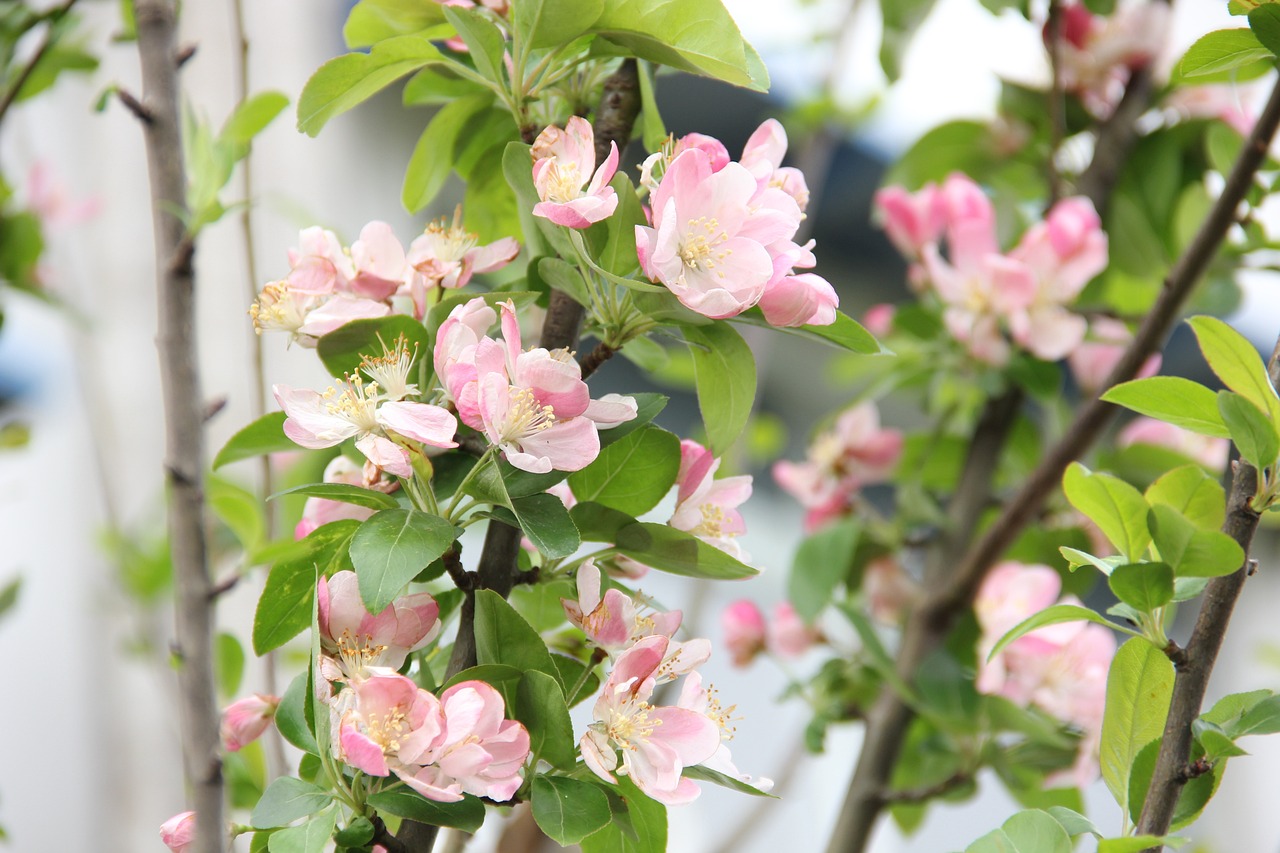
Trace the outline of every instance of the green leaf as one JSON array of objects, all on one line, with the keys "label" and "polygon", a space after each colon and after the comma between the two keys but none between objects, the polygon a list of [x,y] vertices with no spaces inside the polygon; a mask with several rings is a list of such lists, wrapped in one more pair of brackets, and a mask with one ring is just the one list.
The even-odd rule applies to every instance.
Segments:
[{"label": "green leaf", "polygon": [[1264,689],[1230,694],[1217,701],[1211,709],[1200,717],[1219,726],[1234,738],[1241,735],[1237,728],[1238,723],[1254,708],[1261,702],[1275,695],[1273,691]]},{"label": "green leaf", "polygon": [[1150,613],[1163,606],[1172,600],[1174,592],[1174,576],[1173,569],[1165,563],[1138,563],[1117,566],[1109,577],[1110,588],[1120,600],[1141,612]]},{"label": "green leaf", "polygon": [[266,533],[266,523],[262,503],[257,496],[237,485],[215,475],[209,475],[205,482],[205,495],[210,508],[218,518],[229,528],[246,551],[251,551],[261,543]]},{"label": "green leaf", "polygon": [[273,565],[269,573],[255,613],[252,636],[255,653],[260,656],[284,644],[310,625],[314,608],[314,594],[318,576],[329,574],[338,567],[345,567],[345,560],[351,540],[361,525],[358,521],[344,519],[321,526],[297,544],[297,548]]},{"label": "green leaf", "polygon": [[1132,634],[1133,632],[1110,622],[1091,609],[1077,605],[1059,604],[1045,609],[1029,617],[1008,631],[996,644],[988,656],[988,661],[1017,639],[1033,630],[1050,625],[1069,622],[1082,621],[1092,622],[1113,629]]},{"label": "green leaf", "polygon": [[398,508],[399,504],[396,499],[383,492],[343,483],[310,483],[290,488],[271,495],[267,500],[273,500],[289,495],[295,494],[352,504],[371,509],[391,509]]},{"label": "green leaf", "polygon": [[412,579],[447,550],[458,535],[456,529],[443,518],[414,510],[396,508],[379,511],[364,522],[351,541],[350,554],[358,579],[361,598],[370,613],[379,614],[395,599]]},{"label": "green leaf", "polygon": [[1054,806],[1045,810],[1062,825],[1069,835],[1073,837],[1084,834],[1090,834],[1100,837],[1101,833],[1093,823],[1086,816],[1067,808],[1059,806]]},{"label": "green leaf", "polygon": [[1107,683],[1105,707],[1101,738],[1101,766],[1103,778],[1124,813],[1129,811],[1129,781],[1135,759],[1142,748],[1162,734],[1172,692],[1174,677],[1173,665],[1162,651],[1144,639],[1134,638],[1121,645],[1112,662]]},{"label": "green leaf", "polygon": [[337,814],[333,809],[298,826],[281,829],[271,834],[268,841],[268,853],[323,853],[327,848],[336,826]]},{"label": "green leaf", "polygon": [[379,792],[369,796],[367,802],[381,812],[431,825],[454,828],[469,833],[475,833],[485,821],[485,807],[483,802],[474,796],[466,795],[462,801],[447,803],[428,800],[411,790],[402,788],[396,790]]},{"label": "green leaf", "polygon": [[665,143],[668,133],[657,106],[652,66],[646,62],[638,63],[642,110],[640,118],[642,130],[642,143],[646,151],[655,152]]},{"label": "green leaf", "polygon": [[223,125],[219,135],[219,142],[236,146],[246,146],[289,105],[289,98],[283,93],[272,91],[258,93],[239,104]]},{"label": "green leaf", "polygon": [[569,484],[578,500],[596,502],[637,517],[651,509],[671,490],[680,466],[680,440],[673,434],[656,426],[648,425],[603,449],[598,457],[587,467],[568,476]]},{"label": "green leaf", "polygon": [[346,827],[336,833],[334,839],[340,847],[353,847],[358,848],[366,846],[372,841],[375,833],[374,824],[366,817],[361,815],[351,820]]},{"label": "green leaf", "polygon": [[500,596],[489,590],[478,590],[475,595],[475,634],[478,663],[483,664],[503,664],[524,671],[537,671],[550,676],[559,682],[559,672],[552,660],[545,643],[536,631]]},{"label": "green leaf", "polygon": [[588,30],[604,10],[604,0],[522,0],[512,6],[511,15],[515,36],[526,49],[556,48],[568,43]]},{"label": "green leaf", "polygon": [[739,792],[754,796],[774,799],[778,799],[776,795],[764,791],[732,776],[711,769],[701,765],[692,765],[683,768],[682,775],[687,778],[707,782]]},{"label": "green leaf", "polygon": [[[560,682],[571,687],[579,682],[586,664],[574,659],[558,654],[553,654],[552,659],[560,674]],[[600,685],[601,680],[598,673],[592,672],[583,682],[576,695],[568,698],[567,705],[571,709],[583,701],[594,696]]]},{"label": "green leaf", "polygon": [[580,535],[561,499],[553,495],[542,493],[513,499],[511,507],[525,534],[539,551],[550,560],[572,555],[581,544]]},{"label": "green leaf", "polygon": [[405,337],[410,353],[416,350],[418,358],[431,358],[430,342],[423,324],[405,315],[392,315],[387,317],[360,319],[349,322],[320,338],[316,350],[331,376],[338,377],[356,373],[365,357],[378,357],[384,354],[384,344],[392,348],[399,337]]},{"label": "green leaf", "polygon": [[628,525],[637,523],[635,519],[625,513],[591,502],[579,502],[570,511],[571,517],[578,528],[584,541],[614,543],[619,530]]},{"label": "green leaf", "polygon": [[231,698],[238,692],[243,675],[245,663],[245,655],[240,642],[234,635],[226,632],[219,632],[215,639],[215,674],[219,692],[224,698]]},{"label": "green leaf", "polygon": [[558,679],[538,671],[528,671],[523,673],[517,687],[514,717],[524,724],[529,733],[532,753],[555,766],[564,769],[572,769],[577,759],[577,748],[563,690]]},{"label": "green leaf", "polygon": [[256,828],[268,828],[284,826],[299,818],[314,814],[329,805],[334,797],[331,793],[317,786],[293,777],[283,776],[274,780],[268,787],[252,812],[251,823]]},{"label": "green leaf", "polygon": [[884,352],[874,336],[856,321],[844,314],[838,311],[834,322],[828,325],[805,325],[797,327],[780,327],[769,324],[757,307],[729,319],[731,322],[771,329],[776,332],[799,337],[836,347],[843,350],[857,354],[872,355]]},{"label": "green leaf", "polygon": [[1192,729],[1195,739],[1204,750],[1206,761],[1215,762],[1219,759],[1247,755],[1246,751],[1237,746],[1232,738],[1219,726],[1198,717],[1192,724]]},{"label": "green leaf", "polygon": [[405,106],[412,106],[434,104],[445,105],[457,99],[485,93],[490,91],[474,80],[460,76],[450,66],[429,66],[420,70],[405,83],[402,92],[402,101]]},{"label": "green leaf", "polygon": [[1071,571],[1086,565],[1090,565],[1102,572],[1105,576],[1109,576],[1120,563],[1115,561],[1123,561],[1122,557],[1101,558],[1083,551],[1066,546],[1060,546],[1059,551],[1068,562]]},{"label": "green leaf", "polygon": [[618,778],[618,787],[622,796],[610,795],[610,808],[613,815],[612,822],[581,841],[582,853],[662,853],[667,849],[668,831],[666,806],[651,799],[638,790],[630,780],[623,776]]},{"label": "green leaf", "polygon": [[343,36],[348,48],[354,49],[371,46],[388,38],[415,33],[444,21],[443,10],[438,4],[426,4],[416,0],[361,0],[351,9],[343,30]]},{"label": "green leaf", "polygon": [[1275,423],[1256,406],[1242,395],[1222,390],[1218,395],[1217,401],[1223,418],[1242,457],[1260,471],[1274,465],[1280,453],[1280,436],[1277,432]]},{"label": "green leaf", "polygon": [[1152,508],[1149,524],[1162,561],[1171,565],[1178,577],[1205,578],[1228,575],[1240,568],[1246,559],[1243,549],[1228,535],[1216,530],[1199,530],[1187,519],[1170,507],[1158,505]]},{"label": "green leaf", "polygon": [[1147,521],[1148,504],[1142,494],[1126,482],[1105,473],[1094,473],[1079,463],[1073,463],[1067,470],[1063,482],[1064,491],[1070,503],[1099,527],[1115,547],[1132,562],[1140,560],[1150,542]]},{"label": "green leaf", "polygon": [[767,91],[769,83],[767,72],[750,58],[753,53],[741,35],[736,24],[720,0],[615,0],[609,3],[590,30],[634,53],[636,57],[763,92]]},{"label": "green leaf", "polygon": [[1229,70],[1263,59],[1272,58],[1272,52],[1262,45],[1254,34],[1246,28],[1213,31],[1197,40],[1187,51],[1178,66],[1180,75],[1186,78],[1194,78]]},{"label": "green leaf", "polygon": [[283,433],[283,425],[287,417],[284,412],[273,412],[259,418],[235,433],[215,456],[212,466],[214,470],[233,462],[270,453],[297,450],[298,446]]},{"label": "green leaf", "polygon": [[549,287],[566,293],[582,306],[587,307],[591,306],[591,297],[581,273],[578,268],[557,257],[546,257],[537,260],[537,273]]},{"label": "green leaf", "polygon": [[593,783],[562,776],[540,775],[534,778],[532,786],[532,809],[535,822],[551,838],[563,846],[575,844],[606,826],[611,818],[608,798],[600,787]]},{"label": "green leaf", "polygon": [[308,688],[308,673],[304,671],[292,679],[278,706],[274,720],[277,728],[287,741],[304,752],[313,755],[318,754],[319,748],[306,719],[306,695]]},{"label": "green leaf", "polygon": [[1266,367],[1254,346],[1238,332],[1219,319],[1208,316],[1196,316],[1187,321],[1195,333],[1202,352],[1215,373],[1229,389],[1242,395],[1268,416],[1273,423],[1280,422],[1280,401],[1268,378]]},{"label": "green leaf", "polygon": [[619,171],[609,183],[618,198],[618,204],[614,213],[604,220],[593,225],[586,232],[586,244],[599,249],[592,254],[592,259],[604,269],[617,276],[626,277],[638,272],[639,264],[635,240],[635,227],[648,224],[634,185],[628,176]]},{"label": "green leaf", "polygon": [[515,194],[523,233],[528,253],[532,257],[558,255],[562,257],[574,257],[574,247],[562,229],[543,217],[533,216],[532,209],[540,200],[532,178],[533,161],[530,146],[521,142],[510,142],[503,151],[502,167],[504,178]]},{"label": "green leaf", "polygon": [[396,80],[429,64],[444,61],[444,57],[428,38],[422,35],[404,35],[383,40],[374,45],[369,53],[352,53],[332,59],[320,67],[306,83],[299,98],[297,109],[298,130],[314,137],[330,119],[361,103]]},{"label": "green leaf", "polygon": [[1063,826],[1048,812],[1040,810],[1025,810],[1010,817],[1001,827],[1014,846],[1014,850],[1029,853],[1070,853],[1072,847],[1070,837]]},{"label": "green leaf", "polygon": [[1251,30],[1261,44],[1273,54],[1280,55],[1280,8],[1272,4],[1265,4],[1258,7],[1249,12],[1248,17]]},{"label": "green leaf", "polygon": [[829,524],[803,541],[796,552],[788,579],[788,598],[804,621],[811,625],[831,601],[837,586],[848,579],[854,555],[861,533],[861,525],[855,518]]},{"label": "green leaf", "polygon": [[1162,504],[1173,508],[1202,530],[1217,530],[1222,526],[1225,515],[1225,494],[1221,485],[1198,465],[1188,465],[1168,471],[1148,487],[1145,497],[1152,506]]},{"label": "green leaf", "polygon": [[446,18],[466,44],[478,72],[487,79],[502,84],[506,79],[503,57],[507,43],[500,30],[485,14],[477,9],[455,6],[444,6],[444,13]]},{"label": "green leaf", "polygon": [[457,151],[472,120],[484,114],[493,102],[492,94],[486,93],[458,99],[446,104],[430,120],[416,144],[407,167],[402,188],[402,204],[411,213],[415,213],[431,203],[445,183],[454,166]]},{"label": "green leaf", "polygon": [[1159,849],[1166,845],[1179,846],[1183,840],[1175,837],[1143,835],[1098,840],[1097,853],[1139,853],[1148,849],[1155,848]]},{"label": "green leaf", "polygon": [[750,348],[738,333],[724,322],[699,327],[685,326],[683,332],[693,357],[697,395],[711,450],[718,456],[724,455],[739,437],[750,417],[754,403],[757,381],[755,360]]},{"label": "green leaf", "polygon": [[1141,414],[1152,417],[1197,433],[1217,437],[1230,437],[1219,410],[1216,395],[1211,389],[1185,378],[1160,376],[1130,381],[1114,386],[1101,396],[1103,400],[1123,406]]},{"label": "green leaf", "polygon": [[1280,696],[1272,695],[1260,701],[1240,716],[1238,720],[1224,727],[1233,738],[1249,735],[1273,734],[1280,731]]},{"label": "green leaf", "polygon": [[758,575],[758,570],[744,564],[728,554],[686,532],[661,524],[646,522],[637,522],[620,528],[617,532],[615,543],[619,552],[650,567],[673,574],[720,580],[740,579]]}]

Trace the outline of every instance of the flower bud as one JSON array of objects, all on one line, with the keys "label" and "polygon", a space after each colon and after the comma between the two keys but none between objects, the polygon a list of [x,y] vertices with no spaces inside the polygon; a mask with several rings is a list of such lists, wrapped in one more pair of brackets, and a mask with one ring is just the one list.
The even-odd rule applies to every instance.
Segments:
[{"label": "flower bud", "polygon": [[237,751],[260,737],[273,719],[280,700],[274,696],[263,694],[255,694],[236,701],[223,710],[220,732],[224,748],[232,752]]}]

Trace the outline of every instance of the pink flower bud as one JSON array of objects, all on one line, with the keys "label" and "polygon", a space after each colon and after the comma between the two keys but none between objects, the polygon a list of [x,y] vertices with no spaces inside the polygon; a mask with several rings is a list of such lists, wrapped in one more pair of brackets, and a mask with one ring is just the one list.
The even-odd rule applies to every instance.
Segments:
[{"label": "pink flower bud", "polygon": [[223,710],[220,730],[222,743],[225,749],[234,752],[254,741],[264,732],[274,718],[280,699],[266,694],[255,694],[236,701]]},{"label": "pink flower bud", "polygon": [[777,603],[773,612],[773,618],[769,626],[767,642],[770,652],[781,657],[799,657],[821,638],[820,633],[814,628],[807,626],[790,603],[785,601]]},{"label": "pink flower bud", "polygon": [[192,811],[185,811],[174,816],[162,824],[159,833],[162,841],[174,853],[184,853],[191,848],[195,839],[196,812]]},{"label": "pink flower bud", "polygon": [[722,612],[721,621],[726,644],[730,651],[733,664],[740,667],[749,664],[755,656],[764,650],[766,628],[763,614],[753,602],[747,599],[742,599],[731,604]]},{"label": "pink flower bud", "polygon": [[863,317],[862,324],[870,332],[877,337],[883,337],[891,332],[896,309],[894,305],[887,303],[878,303],[867,309]]}]

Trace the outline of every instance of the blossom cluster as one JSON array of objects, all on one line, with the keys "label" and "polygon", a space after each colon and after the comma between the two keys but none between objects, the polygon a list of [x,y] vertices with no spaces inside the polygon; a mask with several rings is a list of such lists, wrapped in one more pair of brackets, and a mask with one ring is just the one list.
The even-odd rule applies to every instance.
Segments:
[{"label": "blossom cluster", "polygon": [[1087,320],[1067,309],[1089,281],[1106,267],[1108,259],[1107,239],[1092,203],[1078,196],[1057,202],[1043,221],[1034,224],[1011,251],[1003,254],[998,247],[995,209],[982,189],[967,177],[956,172],[940,186],[929,183],[913,194],[897,186],[879,190],[875,202],[890,240],[912,263],[910,275],[914,287],[931,292],[941,303],[943,320],[950,334],[981,362],[1001,367],[1009,361],[1014,345],[1038,358],[1053,361],[1064,358],[1085,339]]},{"label": "blossom cluster", "polygon": [[[1061,577],[1048,566],[1007,561],[996,565],[984,580],[973,605],[981,631],[977,649],[978,662],[977,689],[985,694],[1000,695],[1022,706],[1034,705],[1083,732],[1076,762],[1065,782],[1084,788],[1097,778],[1099,748],[1108,669],[1117,647],[1113,634],[1102,626],[1081,621],[1046,626],[1021,636],[987,660],[996,643],[1013,627],[1043,609],[1060,602]],[[1060,603],[1080,604],[1073,596],[1065,596]]]},{"label": "blossom cluster", "polygon": [[[1152,61],[1165,43],[1171,18],[1168,4],[1155,0],[1131,0],[1119,3],[1110,15],[1093,14],[1085,3],[1075,0],[1061,5],[1059,54],[1060,72],[1063,88],[1079,96],[1088,109],[1101,118],[1109,117],[1119,101],[1132,74]],[[1044,37],[1050,37],[1047,24]]]},{"label": "blossom cluster", "polygon": [[730,604],[721,614],[721,624],[725,642],[732,656],[734,666],[745,666],[763,651],[780,658],[795,658],[803,654],[822,638],[820,631],[805,624],[790,602],[778,602],[774,607],[771,619],[767,621],[759,607],[750,599],[741,599]]},{"label": "blossom cluster", "polygon": [[[699,786],[681,773],[685,767],[700,765],[748,782],[733,764],[725,742],[733,737],[732,708],[722,707],[713,688],[705,688],[696,668],[710,658],[710,642],[702,638],[681,642],[672,638],[682,623],[681,611],[653,612],[615,587],[601,594],[602,575],[593,562],[587,561],[577,570],[577,600],[561,599],[567,616],[603,654],[613,659],[612,669],[593,708],[593,719],[579,743],[583,761],[599,778],[616,783],[616,774],[628,776],[648,797],[671,806],[690,802],[700,794]],[[659,685],[684,679],[675,705],[656,705],[651,702]],[[768,780],[756,780],[752,783],[767,790]]]},{"label": "blossom cluster", "polygon": [[600,448],[598,431],[632,420],[638,412],[634,398],[611,393],[593,401],[579,366],[566,349],[523,348],[514,305],[508,300],[501,307],[501,342],[485,334],[498,319],[498,313],[478,297],[454,309],[439,329],[434,354],[435,369],[447,401],[455,407],[462,422],[485,435],[492,445],[501,448],[509,464],[533,473],[580,470],[596,458]]},{"label": "blossom cluster", "polygon": [[506,802],[522,784],[521,771],[529,755],[529,736],[522,723],[506,719],[503,698],[490,684],[467,680],[447,688],[438,698],[398,672],[408,653],[428,643],[439,632],[438,605],[427,592],[399,598],[378,615],[369,614],[361,600],[354,572],[339,572],[329,579],[320,578],[317,589],[322,655],[319,673],[338,689],[328,697],[334,757],[372,776],[385,777],[393,774],[427,798],[442,802],[459,801],[465,793]]},{"label": "blossom cluster", "polygon": [[422,235],[413,240],[407,250],[387,223],[376,221],[364,225],[356,242],[344,247],[333,232],[316,226],[301,231],[298,246],[289,252],[290,271],[285,278],[266,284],[249,311],[257,331],[282,331],[304,346],[314,346],[320,337],[353,320],[384,317],[394,313],[410,314],[420,320],[425,315],[428,293],[434,288],[462,289],[474,274],[500,269],[516,257],[520,245],[511,237],[480,246],[476,235],[462,228],[460,209],[452,223],[442,220],[429,224]]},{"label": "blossom cluster", "polygon": [[884,482],[896,467],[902,454],[903,438],[900,430],[881,428],[877,406],[868,402],[850,407],[838,416],[832,428],[819,434],[810,445],[804,462],[778,461],[773,468],[773,475],[778,484],[800,502],[807,510],[805,525],[809,533],[848,511],[857,493],[866,485]]}]

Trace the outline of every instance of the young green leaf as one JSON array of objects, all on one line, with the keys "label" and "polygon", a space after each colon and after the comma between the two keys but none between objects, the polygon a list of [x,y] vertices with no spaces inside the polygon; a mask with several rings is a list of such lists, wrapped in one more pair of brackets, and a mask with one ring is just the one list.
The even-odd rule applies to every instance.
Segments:
[{"label": "young green leaf", "polygon": [[1063,488],[1070,503],[1099,527],[1115,547],[1132,562],[1140,560],[1151,540],[1147,527],[1148,506],[1144,497],[1131,485],[1109,474],[1092,472],[1079,463],[1073,463],[1064,475]]},{"label": "young green leaf", "polygon": [[323,853],[328,847],[337,822],[337,811],[330,809],[300,825],[277,830],[270,835],[268,841],[268,853]]},{"label": "young green leaf", "polygon": [[458,99],[446,104],[430,120],[416,144],[407,167],[402,187],[402,203],[407,211],[414,214],[431,203],[445,183],[454,166],[457,148],[472,119],[484,113],[493,102],[492,93],[486,93]]},{"label": "young green leaf", "polygon": [[563,688],[558,680],[540,671],[525,671],[517,685],[513,716],[525,725],[530,737],[531,751],[540,758],[557,767],[568,770],[573,768],[578,754]]},{"label": "young green leaf", "polygon": [[670,573],[695,577],[725,580],[751,577],[759,574],[758,570],[744,564],[727,553],[686,532],[661,524],[645,522],[639,522],[622,527],[616,533],[616,546],[620,553],[653,568]]},{"label": "young green leaf", "polygon": [[641,61],[638,65],[642,110],[640,118],[642,130],[642,142],[646,151],[657,152],[667,139],[668,133],[657,106],[653,67],[650,63]]},{"label": "young green leaf", "polygon": [[567,481],[579,501],[593,501],[637,517],[652,509],[670,490],[675,481],[680,461],[680,441],[674,434],[650,424],[602,449],[600,455],[587,467],[570,475]]},{"label": "young green leaf", "polygon": [[206,477],[205,488],[206,500],[217,518],[229,528],[246,551],[251,551],[260,545],[266,533],[266,522],[261,502],[256,495],[233,483],[215,475]]},{"label": "young green leaf", "polygon": [[1263,59],[1273,57],[1272,51],[1262,45],[1254,33],[1245,28],[1212,31],[1198,40],[1187,50],[1178,66],[1180,75],[1187,78],[1195,78],[1233,69]]},{"label": "young green leaf", "polygon": [[283,490],[268,497],[268,500],[274,500],[287,495],[297,494],[329,500],[347,503],[371,509],[392,509],[400,507],[398,501],[386,493],[342,483],[311,483]]},{"label": "young green leaf", "polygon": [[505,38],[495,24],[479,10],[467,7],[449,5],[444,7],[445,16],[466,44],[477,69],[486,79],[502,84],[506,79],[503,57],[506,48]]},{"label": "young green leaf", "polygon": [[545,643],[539,635],[506,601],[490,590],[478,590],[475,595],[475,633],[478,663],[483,664],[503,664],[524,671],[534,670],[550,676],[559,682],[559,672],[552,660]]},{"label": "young green leaf", "polygon": [[777,799],[777,796],[747,783],[736,777],[728,775],[701,765],[691,765],[683,768],[682,775],[687,778],[710,783],[752,796]]},{"label": "young green leaf", "polygon": [[526,49],[556,48],[566,44],[588,30],[604,10],[604,0],[522,0],[511,7],[511,17],[516,37]]},{"label": "young green leaf", "polygon": [[1277,458],[1280,454],[1280,436],[1277,432],[1276,424],[1254,404],[1240,394],[1222,390],[1218,395],[1218,404],[1233,441],[1239,450],[1242,457],[1259,470],[1264,470],[1275,464]]},{"label": "young green leaf", "polygon": [[224,124],[219,135],[219,141],[224,144],[236,146],[246,146],[282,111],[288,106],[289,98],[280,92],[268,91],[255,94],[237,106]]},{"label": "young green leaf", "polygon": [[360,0],[350,11],[343,29],[343,36],[348,48],[353,50],[371,46],[388,38],[416,33],[433,26],[439,25],[444,21],[443,8],[437,4],[426,4],[410,0]]},{"label": "young green leaf", "polygon": [[373,794],[367,798],[368,804],[385,813],[431,825],[454,828],[469,833],[474,833],[483,824],[485,817],[485,807],[483,802],[474,796],[466,795],[461,801],[449,803],[428,800],[412,790],[402,788]]},{"label": "young green leaf", "polygon": [[861,525],[855,520],[850,519],[827,525],[803,541],[796,552],[788,579],[788,598],[802,619],[811,624],[831,601],[838,585],[848,579],[854,555],[861,533]]},{"label": "young green leaf", "polygon": [[346,519],[327,524],[317,529],[300,542],[297,551],[273,565],[269,573],[255,613],[252,635],[254,651],[260,655],[279,647],[309,626],[311,622],[317,574],[328,574],[328,569],[343,565],[353,536],[360,527],[360,522]]},{"label": "young green leaf", "polygon": [[332,802],[333,795],[322,788],[294,777],[282,776],[272,782],[252,811],[251,824],[258,828],[268,828],[284,826],[299,818],[316,813]]},{"label": "young green leaf", "polygon": [[311,756],[319,753],[319,747],[306,719],[305,699],[308,688],[308,672],[302,672],[292,680],[282,697],[275,715],[275,723],[282,736],[291,744]]},{"label": "young green leaf", "polygon": [[234,434],[215,456],[212,466],[214,470],[236,461],[275,452],[296,450],[298,446],[283,433],[283,425],[287,417],[284,412],[271,412],[257,419]]},{"label": "young green leaf", "polygon": [[1135,759],[1142,748],[1162,734],[1172,692],[1174,676],[1173,665],[1165,654],[1145,639],[1133,638],[1122,645],[1113,659],[1107,681],[1106,700],[1101,737],[1101,766],[1103,778],[1122,810],[1127,813],[1129,809],[1129,781]]},{"label": "young green leaf", "polygon": [[1174,580],[1173,569],[1165,563],[1137,563],[1118,566],[1111,574],[1108,581],[1111,589],[1120,600],[1142,613],[1150,613],[1163,606],[1172,600],[1174,592]]},{"label": "young green leaf", "polygon": [[1192,328],[1204,356],[1215,373],[1229,389],[1243,396],[1260,409],[1273,423],[1280,422],[1280,401],[1268,377],[1266,367],[1254,346],[1238,332],[1219,319],[1208,316],[1196,316],[1187,321]]},{"label": "young green leaf", "polygon": [[1261,44],[1269,50],[1273,55],[1280,55],[1280,7],[1269,3],[1261,5],[1249,12],[1248,17],[1250,28]]},{"label": "young green leaf", "polygon": [[332,59],[320,67],[306,83],[299,98],[297,109],[298,130],[315,137],[327,121],[361,103],[399,78],[430,64],[444,61],[444,57],[428,37],[416,34],[396,37],[377,42],[369,53],[352,53]]},{"label": "young green leaf", "polygon": [[1001,637],[988,655],[988,662],[1007,646],[1022,636],[1041,627],[1068,622],[1087,621],[1102,625],[1106,627],[1136,636],[1135,632],[1110,622],[1091,609],[1077,605],[1059,604],[1047,608],[1029,617],[1011,629]]},{"label": "young green leaf", "polygon": [[563,776],[540,775],[534,778],[532,788],[532,809],[535,822],[548,836],[563,846],[576,844],[609,824],[611,814],[608,798],[600,787],[593,783]]},{"label": "young green leaf", "polygon": [[1102,399],[1130,409],[1143,415],[1149,416],[1200,434],[1216,437],[1229,437],[1229,433],[1219,412],[1216,395],[1211,389],[1185,378],[1160,376],[1130,381],[1114,386],[1102,395]]},{"label": "young green leaf", "polygon": [[622,797],[607,791],[613,820],[601,829],[581,841],[582,853],[662,853],[667,849],[668,831],[666,806],[646,796],[625,776],[620,776],[617,783]]},{"label": "young green leaf", "polygon": [[381,613],[414,577],[449,548],[457,536],[455,528],[443,518],[414,510],[397,508],[381,510],[365,521],[352,539],[350,553],[357,576],[361,599],[371,614]]},{"label": "young green leaf", "polygon": [[221,632],[216,635],[214,651],[215,676],[219,694],[226,699],[230,699],[236,695],[239,689],[245,666],[245,655],[240,641],[231,633]]},{"label": "young green leaf", "polygon": [[757,307],[729,319],[733,323],[755,326],[821,343],[857,354],[872,355],[884,352],[878,341],[863,327],[857,321],[838,311],[834,322],[827,325],[804,325],[796,327],[778,327],[768,323]]},{"label": "young green leaf", "polygon": [[512,499],[511,508],[525,534],[539,551],[548,558],[555,559],[571,555],[581,544],[580,535],[561,499],[553,495],[542,493]]},{"label": "young green leaf", "polygon": [[1202,530],[1217,530],[1221,528],[1225,515],[1225,494],[1221,485],[1198,465],[1186,465],[1166,472],[1147,488],[1145,496],[1151,506],[1161,504],[1173,508]]},{"label": "young green leaf", "polygon": [[757,383],[756,366],[752,351],[740,335],[724,322],[698,327],[684,327],[683,331],[693,357],[697,395],[711,450],[718,456],[724,455],[742,433],[753,409]]},{"label": "young green leaf", "polygon": [[1151,510],[1148,521],[1153,540],[1162,561],[1172,566],[1177,577],[1216,577],[1230,574],[1242,566],[1245,558],[1243,550],[1230,536],[1215,530],[1199,530],[1187,519],[1175,510],[1165,505],[1155,505]]}]

